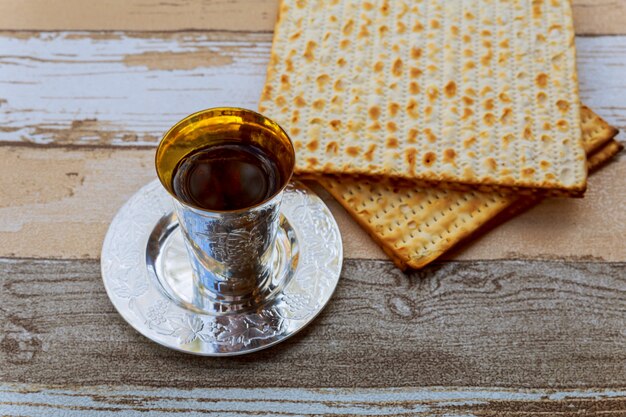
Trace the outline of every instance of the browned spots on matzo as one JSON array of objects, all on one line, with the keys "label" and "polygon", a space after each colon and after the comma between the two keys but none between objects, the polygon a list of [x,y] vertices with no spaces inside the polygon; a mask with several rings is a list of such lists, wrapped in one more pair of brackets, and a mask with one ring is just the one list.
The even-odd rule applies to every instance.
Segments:
[{"label": "browned spots on matzo", "polygon": [[467,96],[465,96],[462,98],[462,102],[467,106],[470,106],[474,104],[474,99],[471,98]]},{"label": "browned spots on matzo", "polygon": [[368,125],[368,130],[373,131],[379,131],[383,128],[382,127],[378,121],[374,121],[369,127]]},{"label": "browned spots on matzo", "polygon": [[495,171],[497,168],[497,163],[495,159],[491,157],[490,157],[485,160],[485,164],[490,170]]},{"label": "browned spots on matzo", "polygon": [[430,128],[425,128],[424,130],[424,134],[427,140],[431,143],[432,143],[436,142],[437,138],[436,136]]},{"label": "browned spots on matzo", "polygon": [[412,81],[409,86],[409,92],[414,95],[419,94],[420,90],[418,82]]},{"label": "browned spots on matzo", "polygon": [[533,175],[535,171],[533,168],[529,167],[527,168],[522,169],[522,176],[525,177],[529,177],[533,176]]},{"label": "browned spots on matzo", "polygon": [[292,41],[295,41],[300,38],[300,37],[302,33],[301,31],[298,31],[291,35],[289,39]]},{"label": "browned spots on matzo", "polygon": [[438,96],[439,92],[436,86],[429,86],[426,91],[427,96],[428,98],[431,102],[436,100]]},{"label": "browned spots on matzo", "polygon": [[308,62],[314,61],[315,57],[314,52],[317,45],[317,43],[311,40],[309,40],[306,45],[305,51],[303,55]]},{"label": "browned spots on matzo", "polygon": [[403,61],[399,58],[397,58],[394,62],[392,68],[392,74],[395,76],[400,76],[402,75],[403,65]]},{"label": "browned spots on matzo", "polygon": [[321,74],[323,75],[319,75],[316,79],[317,84],[319,89],[322,90],[325,86],[330,80],[330,76],[326,74]]},{"label": "browned spots on matzo", "polygon": [[472,109],[470,108],[464,108],[463,113],[461,117],[462,120],[466,120],[473,116],[474,113]]},{"label": "browned spots on matzo", "polygon": [[410,148],[405,151],[406,159],[408,163],[411,170],[415,169],[416,162],[417,150],[413,148]]},{"label": "browned spots on matzo", "polygon": [[568,102],[564,100],[558,100],[556,103],[557,108],[563,113],[567,113],[569,110],[570,106]]},{"label": "browned spots on matzo", "polygon": [[473,136],[468,138],[463,141],[463,145],[466,149],[470,147],[475,144],[477,140],[476,137]]},{"label": "browned spots on matzo", "polygon": [[556,124],[557,128],[562,131],[567,131],[569,128],[569,123],[565,120],[558,120]]},{"label": "browned spots on matzo", "polygon": [[339,146],[337,142],[333,141],[332,141],[327,144],[325,149],[326,153],[338,154],[339,150]]},{"label": "browned spots on matzo", "polygon": [[418,47],[415,46],[411,48],[411,58],[414,59],[418,59],[421,57],[422,53],[422,49]]},{"label": "browned spots on matzo", "polygon": [[346,39],[342,39],[344,40],[340,41],[340,49],[344,50],[348,49],[351,43],[350,40]]},{"label": "browned spots on matzo", "polygon": [[376,144],[370,144],[367,150],[364,155],[364,157],[367,161],[371,161],[373,160],[374,152],[377,147]]},{"label": "browned spots on matzo", "polygon": [[399,144],[398,139],[394,137],[389,137],[386,142],[386,147],[389,148],[397,148]]},{"label": "browned spots on matzo", "polygon": [[343,34],[347,36],[351,34],[354,28],[354,26],[355,24],[353,19],[349,19],[343,27],[342,30]]},{"label": "browned spots on matzo", "polygon": [[329,124],[332,129],[336,131],[340,129],[342,124],[342,122],[341,121],[337,119],[334,119],[330,121]]},{"label": "browned spots on matzo", "polygon": [[294,99],[294,104],[298,107],[303,107],[307,104],[305,99],[301,96],[296,96]]},{"label": "browned spots on matzo", "polygon": [[547,98],[547,97],[546,93],[541,91],[537,93],[537,101],[539,104],[543,104],[546,102]]},{"label": "browned spots on matzo", "polygon": [[413,78],[417,78],[421,76],[423,72],[420,69],[415,67],[411,67],[409,73],[410,77]]},{"label": "browned spots on matzo", "polygon": [[415,99],[411,98],[408,102],[407,106],[406,108],[408,113],[412,118],[416,118],[419,116],[417,111],[418,105],[417,101]]},{"label": "browned spots on matzo", "polygon": [[500,118],[501,123],[505,125],[509,125],[512,124],[513,120],[513,110],[510,108],[504,108],[502,114]]},{"label": "browned spots on matzo", "polygon": [[409,130],[407,138],[407,142],[410,143],[416,143],[417,141],[417,137],[418,133],[417,129],[413,128]]},{"label": "browned spots on matzo", "polygon": [[483,117],[483,119],[484,123],[488,126],[492,126],[495,124],[496,120],[495,114],[494,116],[493,113],[486,113]]},{"label": "browned spots on matzo", "polygon": [[455,96],[457,92],[457,87],[455,82],[453,81],[449,81],[444,88],[445,95],[449,98],[451,98]]},{"label": "browned spots on matzo", "polygon": [[530,126],[526,126],[523,131],[523,138],[527,140],[531,139],[533,135],[532,134],[532,129]]},{"label": "browned spots on matzo", "polygon": [[313,140],[306,144],[307,149],[313,152],[318,149],[319,145],[319,143],[317,140]]},{"label": "browned spots on matzo", "polygon": [[455,153],[454,149],[448,148],[444,150],[443,155],[443,161],[449,163],[454,163],[456,155],[456,151]]},{"label": "browned spots on matzo", "polygon": [[377,73],[382,71],[384,67],[384,63],[381,61],[377,61],[374,65],[373,69],[375,73],[376,71]]},{"label": "browned spots on matzo", "polygon": [[318,165],[319,163],[318,159],[314,157],[310,157],[306,158],[308,165],[313,166]]},{"label": "browned spots on matzo", "polygon": [[432,152],[428,152],[426,153],[425,153],[423,158],[423,162],[426,167],[430,167],[431,166],[435,163],[436,159],[436,155]]},{"label": "browned spots on matzo", "polygon": [[347,147],[346,148],[346,154],[352,157],[356,157],[360,154],[361,150],[362,149],[358,146],[349,146]]},{"label": "browned spots on matzo", "polygon": [[361,25],[360,30],[357,36],[359,39],[368,38],[370,35],[366,25]]},{"label": "browned spots on matzo", "polygon": [[380,107],[379,107],[375,105],[375,106],[370,107],[368,111],[369,115],[372,119],[376,120],[380,117],[381,111]]},{"label": "browned spots on matzo", "polygon": [[391,116],[395,116],[398,112],[400,108],[400,106],[399,104],[394,102],[390,102],[388,106],[389,112],[389,113]]},{"label": "browned spots on matzo", "polygon": [[395,122],[391,121],[389,121],[386,126],[388,131],[390,132],[394,132],[398,130],[398,128]]},{"label": "browned spots on matzo", "polygon": [[276,103],[278,107],[284,107],[286,104],[287,103],[285,97],[281,95],[277,97],[276,96],[275,103]]},{"label": "browned spots on matzo", "polygon": [[312,105],[314,109],[320,111],[324,109],[325,103],[323,99],[317,99],[319,100],[315,100]]},{"label": "browned spots on matzo", "polygon": [[541,73],[537,75],[536,79],[536,83],[538,87],[543,88],[547,87],[547,84],[548,78],[547,74]]},{"label": "browned spots on matzo", "polygon": [[385,16],[386,16],[389,14],[390,10],[390,5],[388,0],[384,0],[381,5],[380,10],[381,13]]}]

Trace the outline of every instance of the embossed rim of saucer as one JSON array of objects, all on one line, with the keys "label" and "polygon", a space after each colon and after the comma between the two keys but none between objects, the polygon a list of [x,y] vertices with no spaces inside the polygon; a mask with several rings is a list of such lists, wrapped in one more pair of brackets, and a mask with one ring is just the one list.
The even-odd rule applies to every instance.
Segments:
[{"label": "embossed rim of saucer", "polygon": [[151,277],[146,260],[146,253],[150,237],[156,225],[172,212],[172,200],[156,179],[144,187],[129,199],[113,219],[104,241],[101,258],[102,277],[107,294],[120,315],[136,330],[149,339],[166,347],[192,354],[208,356],[232,356],[254,352],[274,345],[293,335],[313,321],[329,301],[336,287],[341,270],[343,254],[340,232],[332,215],[324,203],[315,193],[299,182],[293,182],[285,189],[281,212],[295,232],[299,248],[299,258],[294,275],[284,287],[259,309],[228,315],[203,314],[186,308],[167,296],[159,286],[159,282]]}]

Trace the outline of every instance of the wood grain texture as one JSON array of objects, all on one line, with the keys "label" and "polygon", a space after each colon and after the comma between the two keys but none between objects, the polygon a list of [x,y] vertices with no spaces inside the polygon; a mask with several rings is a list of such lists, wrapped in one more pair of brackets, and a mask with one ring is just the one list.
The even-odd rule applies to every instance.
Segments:
[{"label": "wood grain texture", "polygon": [[[159,31],[189,30],[272,31],[277,15],[279,0],[230,0],[172,1],[168,2],[139,0],[102,0],[98,2],[86,2],[79,0],[66,0],[61,4],[40,0],[13,0],[0,2],[0,29],[21,30],[127,30]],[[576,32],[580,34],[626,34],[623,22],[626,15],[626,4],[619,0],[573,0]]]},{"label": "wood grain texture", "polygon": [[592,415],[597,417],[610,416],[626,413],[626,390],[547,390],[457,389],[427,388],[325,389],[270,388],[256,389],[153,389],[142,387],[52,387],[24,384],[9,384],[0,388],[0,409],[9,415],[81,417],[95,417],[122,413],[127,417],[145,416],[147,412],[155,416],[232,416],[311,416],[330,415],[334,416],[363,415],[398,416],[506,416],[529,417],[544,413],[551,416]]},{"label": "wood grain texture", "polygon": [[[0,256],[11,257],[56,258],[99,258],[101,247],[108,225],[117,211],[130,196],[155,177],[153,149],[96,148],[87,147],[62,148],[0,146],[0,234]],[[512,220],[456,253],[447,255],[447,259],[500,259],[526,257],[551,258],[576,258],[616,261],[626,261],[626,211],[620,208],[626,207],[626,194],[622,182],[626,175],[626,158],[618,157],[617,161],[610,163],[589,179],[589,189],[585,199],[558,199],[548,200],[521,216]],[[349,258],[388,259],[385,255],[329,194],[320,187],[315,187],[331,210],[339,225],[344,245],[345,256]]]},{"label": "wood grain texture", "polygon": [[[5,33],[0,38],[0,63],[0,141],[4,163],[0,167],[0,256],[71,258],[96,258],[109,221],[125,199],[153,177],[151,153],[161,134],[180,118],[198,109],[220,105],[236,105],[255,108],[263,83],[271,39],[269,34],[247,34],[239,41],[229,41],[224,33]],[[522,217],[498,229],[468,249],[451,256],[455,259],[494,259],[515,257],[592,257],[611,261],[626,260],[626,213],[618,208],[626,205],[623,180],[626,176],[626,163],[621,159],[591,179],[587,198],[581,201],[559,200],[549,201]],[[582,98],[615,126],[626,126],[624,71],[626,67],[626,37],[578,38]],[[339,221],[348,257],[386,259],[384,255],[333,200],[324,195]],[[49,176],[38,175],[37,169],[46,166]]]},{"label": "wood grain texture", "polygon": [[[242,34],[240,40],[229,41],[224,33],[201,33],[193,32],[171,33],[74,33],[0,32],[0,142],[36,143],[41,145],[106,146],[154,146],[169,127],[188,114],[201,109],[222,105],[240,106],[255,109],[263,87],[271,42],[271,34]],[[626,36],[577,39],[581,100],[612,125],[623,130],[626,126],[626,85],[624,81],[626,70]]]},{"label": "wood grain texture", "polygon": [[115,311],[106,296],[101,280],[98,261],[46,261],[6,259],[0,261],[1,288],[0,310],[3,332],[0,341],[0,380],[9,383],[85,386],[100,385],[135,385],[178,388],[353,387],[405,387],[446,386],[575,389],[623,387],[626,381],[626,333],[623,326],[626,313],[626,263],[513,261],[442,263],[410,275],[401,274],[390,262],[346,260],[336,294],[319,318],[301,333],[271,349],[241,357],[227,358],[202,358],[175,352],[154,344],[132,330]]}]

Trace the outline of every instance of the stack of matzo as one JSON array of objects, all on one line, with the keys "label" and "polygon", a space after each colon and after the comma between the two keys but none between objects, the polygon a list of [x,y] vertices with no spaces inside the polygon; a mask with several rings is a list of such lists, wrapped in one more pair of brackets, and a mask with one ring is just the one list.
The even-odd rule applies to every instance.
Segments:
[{"label": "stack of matzo", "polygon": [[[581,129],[581,114],[577,88],[573,26],[570,3],[557,0],[283,0],[276,28],[268,76],[259,109],[282,125],[292,137],[297,153],[296,173],[319,179],[395,259],[415,268],[424,264],[468,232],[459,232],[469,221],[472,231],[511,204],[518,194],[583,195],[587,171]],[[403,191],[435,186],[431,198],[422,199],[421,192],[399,195],[393,181],[404,180]],[[494,191],[486,210],[484,191]]]}]

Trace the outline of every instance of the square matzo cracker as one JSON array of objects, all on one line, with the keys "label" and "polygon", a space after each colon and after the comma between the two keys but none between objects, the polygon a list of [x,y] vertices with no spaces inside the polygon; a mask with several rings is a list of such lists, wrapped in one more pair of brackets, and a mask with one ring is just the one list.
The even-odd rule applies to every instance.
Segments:
[{"label": "square matzo cracker", "polygon": [[418,184],[463,184],[484,189],[515,187],[521,190],[538,189],[554,194],[581,195],[586,185],[585,155],[582,144],[571,5],[562,0],[282,0],[267,78],[259,109],[284,127],[292,137],[297,150],[297,173],[310,175],[333,174],[356,174],[409,179]]}]

